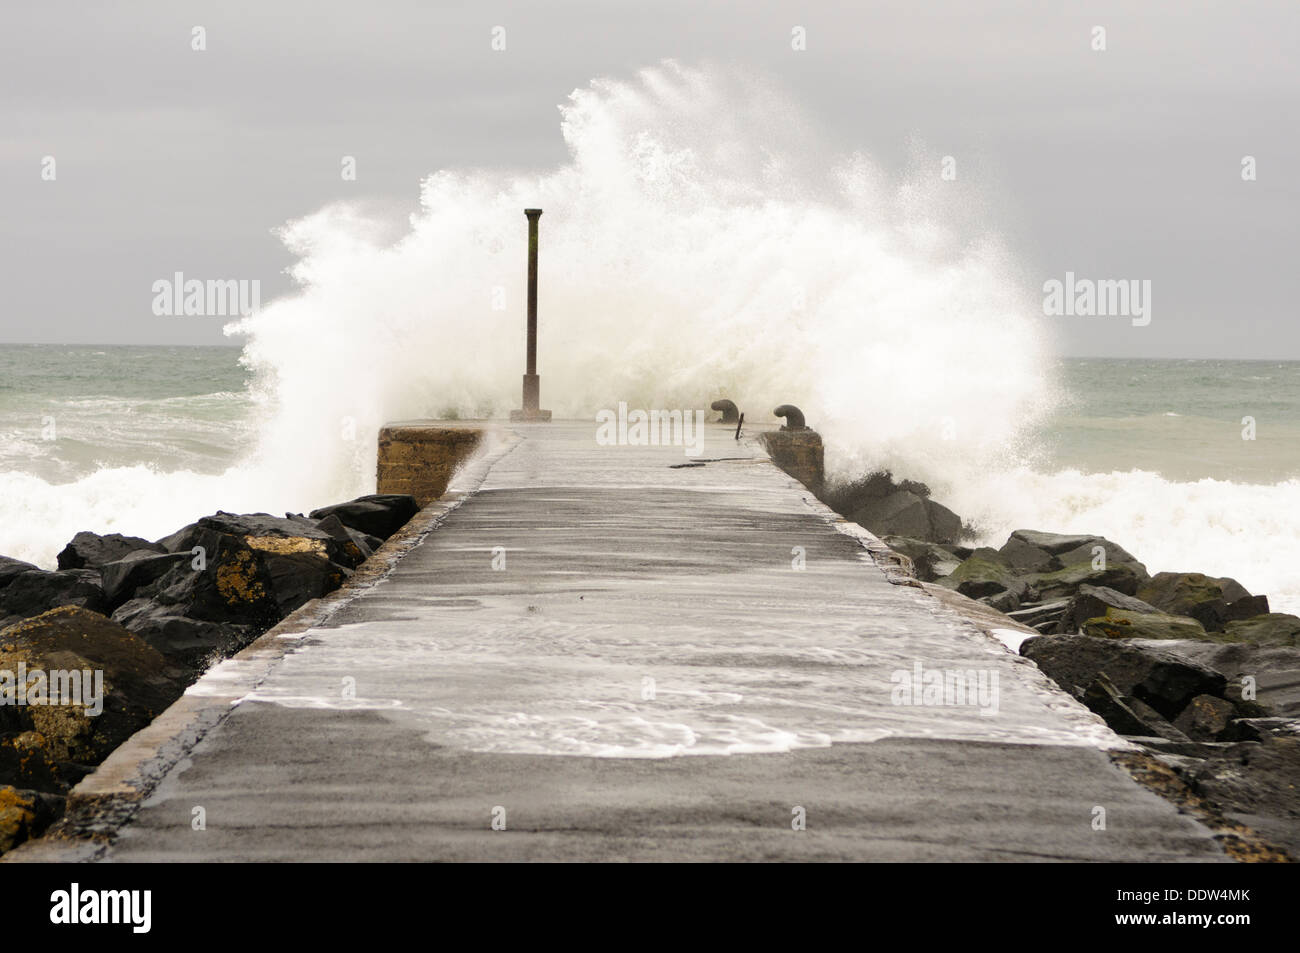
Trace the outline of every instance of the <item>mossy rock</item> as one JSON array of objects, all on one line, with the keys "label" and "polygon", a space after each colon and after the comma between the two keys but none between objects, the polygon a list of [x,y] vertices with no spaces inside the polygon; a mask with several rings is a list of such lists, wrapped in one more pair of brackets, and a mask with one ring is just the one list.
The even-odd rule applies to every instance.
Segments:
[{"label": "mossy rock", "polygon": [[[1137,593],[1138,597],[1164,612],[1196,618],[1209,630],[1223,630],[1228,614],[1228,596],[1236,597],[1246,591],[1231,579],[1223,580],[1200,573],[1161,572],[1144,582]],[[1225,596],[1225,583],[1231,584],[1229,591]]]},{"label": "mossy rock", "polygon": [[1019,597],[1026,591],[1027,585],[1024,579],[1000,559],[998,551],[987,547],[978,548],[948,576],[936,581],[973,599],[996,595],[1008,591]]},{"label": "mossy rock", "polygon": [[1109,563],[1102,569],[1094,568],[1090,561],[1071,564],[1053,572],[1039,573],[1029,577],[1028,584],[1038,593],[1038,597],[1045,601],[1070,597],[1076,594],[1084,585],[1111,589],[1129,597],[1135,594],[1142,578],[1132,566],[1122,563]]},{"label": "mossy rock", "polygon": [[1300,617],[1282,613],[1269,613],[1245,620],[1235,621],[1226,624],[1225,633],[1232,641],[1246,642],[1259,645],[1300,647]]},{"label": "mossy rock", "polygon": [[949,550],[938,544],[924,540],[899,536],[885,536],[881,540],[893,550],[911,558],[917,578],[927,582],[949,575],[963,561]]},{"label": "mossy rock", "polygon": [[1143,613],[1111,608],[1103,616],[1090,619],[1084,622],[1081,628],[1082,635],[1109,639],[1204,640],[1207,634],[1202,626],[1195,619],[1158,613]]}]

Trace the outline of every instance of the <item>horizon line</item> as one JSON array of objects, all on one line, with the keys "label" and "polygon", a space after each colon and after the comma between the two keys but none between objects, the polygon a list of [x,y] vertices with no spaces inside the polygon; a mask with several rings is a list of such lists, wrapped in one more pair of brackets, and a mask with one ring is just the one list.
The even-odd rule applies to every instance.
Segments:
[{"label": "horizon line", "polygon": [[[1070,355],[1057,353],[1054,358],[1064,360],[1088,360],[1111,361],[1127,360],[1144,361],[1227,361],[1293,363],[1300,363],[1300,357],[1238,357],[1182,355],[1144,356]],[[184,347],[242,349],[243,345],[232,343],[161,343],[115,342],[60,342],[0,341],[0,347]]]}]

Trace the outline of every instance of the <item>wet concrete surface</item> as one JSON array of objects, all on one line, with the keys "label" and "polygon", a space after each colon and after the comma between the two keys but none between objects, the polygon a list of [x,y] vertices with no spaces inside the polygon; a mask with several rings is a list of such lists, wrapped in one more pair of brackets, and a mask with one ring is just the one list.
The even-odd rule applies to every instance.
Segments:
[{"label": "wet concrete surface", "polygon": [[[920,588],[892,584],[847,526],[728,428],[709,427],[700,467],[678,447],[599,446],[593,423],[555,423],[510,427],[521,439],[492,465],[479,487],[375,585],[311,628],[284,637],[286,653],[159,783],[101,858],[109,861],[304,860],[1224,860],[1209,831],[1131,780],[1105,754],[1124,743],[1031,666]],[[956,673],[971,695],[902,696],[934,672]],[[216,673],[193,688],[190,704],[221,695]]]}]

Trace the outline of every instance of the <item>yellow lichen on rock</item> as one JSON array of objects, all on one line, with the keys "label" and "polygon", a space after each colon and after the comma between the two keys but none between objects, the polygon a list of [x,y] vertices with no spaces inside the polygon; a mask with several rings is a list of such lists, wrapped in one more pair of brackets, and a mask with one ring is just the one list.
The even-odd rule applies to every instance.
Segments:
[{"label": "yellow lichen on rock", "polygon": [[46,678],[43,701],[30,700],[14,709],[25,730],[0,743],[13,749],[16,767],[25,775],[37,776],[47,770],[41,762],[96,763],[123,739],[143,725],[145,718],[179,693],[164,676],[167,661],[145,641],[103,615],[79,607],[67,606],[54,609],[0,631],[0,670],[38,672]]},{"label": "yellow lichen on rock", "polygon": [[8,785],[0,785],[0,855],[8,851],[41,832],[52,819],[53,811],[49,800],[34,792],[21,790]]},{"label": "yellow lichen on rock", "polygon": [[35,817],[34,803],[12,786],[0,786],[0,854],[28,839]]},{"label": "yellow lichen on rock", "polygon": [[252,554],[247,550],[237,552],[228,560],[219,565],[216,570],[217,590],[229,605],[235,606],[241,603],[256,603],[266,598],[266,591],[258,577],[258,567]]},{"label": "yellow lichen on rock", "polygon": [[327,544],[324,540],[299,537],[246,536],[243,541],[252,549],[279,555],[285,555],[301,553],[319,555],[328,558]]}]

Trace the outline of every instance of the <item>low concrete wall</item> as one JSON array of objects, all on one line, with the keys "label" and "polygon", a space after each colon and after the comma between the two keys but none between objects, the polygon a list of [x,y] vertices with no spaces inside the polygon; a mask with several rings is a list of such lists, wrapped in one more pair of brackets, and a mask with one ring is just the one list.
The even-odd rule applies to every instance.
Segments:
[{"label": "low concrete wall", "polygon": [[441,425],[434,423],[392,424],[381,428],[378,439],[377,492],[381,494],[410,494],[423,507],[440,498],[445,492],[455,472],[479,447],[484,436],[481,429]]},{"label": "low concrete wall", "polygon": [[758,438],[775,464],[788,474],[801,482],[817,496],[822,492],[824,481],[824,449],[820,435],[811,429],[790,431],[782,429],[761,434]]}]

